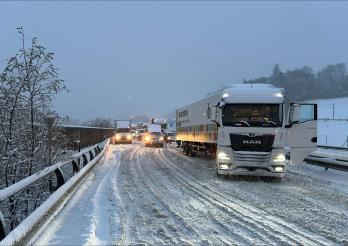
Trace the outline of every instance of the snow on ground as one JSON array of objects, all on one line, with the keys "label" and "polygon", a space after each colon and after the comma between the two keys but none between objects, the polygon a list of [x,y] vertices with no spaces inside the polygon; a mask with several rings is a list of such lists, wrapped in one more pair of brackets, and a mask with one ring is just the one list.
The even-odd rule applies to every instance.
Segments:
[{"label": "snow on ground", "polygon": [[339,147],[348,147],[347,139],[348,137],[348,96],[343,98],[323,99],[315,101],[318,103],[318,143],[319,145]]},{"label": "snow on ground", "polygon": [[348,191],[329,184],[331,171],[312,178],[306,174],[316,173],[309,167],[298,167],[290,166],[286,177],[280,182],[269,182],[264,180],[217,178],[211,161],[200,157],[191,158],[184,156],[174,145],[169,145],[164,148],[145,148],[141,143],[131,145],[111,145],[104,158],[94,169],[63,210],[47,228],[43,231],[35,245],[108,244],[120,244],[124,245],[145,243],[153,245],[184,244],[214,245],[225,244],[252,245],[292,245],[296,244],[315,245],[334,245],[348,242]]}]

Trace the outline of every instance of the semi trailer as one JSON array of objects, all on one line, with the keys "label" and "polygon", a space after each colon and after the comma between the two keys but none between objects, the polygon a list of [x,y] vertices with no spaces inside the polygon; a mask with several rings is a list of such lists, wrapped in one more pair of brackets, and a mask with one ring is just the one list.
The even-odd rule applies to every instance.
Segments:
[{"label": "semi trailer", "polygon": [[215,159],[217,175],[243,175],[276,177],[280,178],[284,176],[285,166],[290,161],[296,163],[301,163],[305,157],[316,148],[317,132],[317,104],[301,104],[297,103],[285,104],[283,88],[277,88],[272,85],[264,84],[234,84],[225,87],[218,91],[210,94],[201,100],[176,110],[176,142],[183,150],[186,155],[193,156],[196,151],[203,151]]}]

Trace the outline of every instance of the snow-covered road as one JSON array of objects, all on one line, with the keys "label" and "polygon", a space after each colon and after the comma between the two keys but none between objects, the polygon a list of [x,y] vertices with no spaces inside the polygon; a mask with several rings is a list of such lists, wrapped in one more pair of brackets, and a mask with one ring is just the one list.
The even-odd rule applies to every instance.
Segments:
[{"label": "snow-covered road", "polygon": [[161,245],[168,244],[208,244],[269,245],[273,244],[290,245],[298,244],[313,245],[321,245],[343,244],[348,242],[348,192],[344,189],[339,189],[323,180],[311,178],[295,170],[288,173],[281,183],[276,183],[253,180],[236,180],[217,178],[211,161],[201,158],[191,158],[184,156],[174,145],[163,148],[145,148],[141,143],[132,145],[111,145],[104,156],[55,219],[38,237],[35,245],[89,244],[137,244],[141,243]]}]

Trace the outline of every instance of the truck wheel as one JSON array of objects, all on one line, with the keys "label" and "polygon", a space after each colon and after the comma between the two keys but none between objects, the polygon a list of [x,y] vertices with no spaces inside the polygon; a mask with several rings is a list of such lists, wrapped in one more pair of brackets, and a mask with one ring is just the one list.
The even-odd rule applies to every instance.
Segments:
[{"label": "truck wheel", "polygon": [[194,152],[192,144],[190,145],[189,146],[189,156],[192,157],[194,156],[195,152]]},{"label": "truck wheel", "polygon": [[190,149],[190,146],[187,144],[185,144],[185,155],[188,156],[189,156],[189,155],[190,151],[189,153]]}]

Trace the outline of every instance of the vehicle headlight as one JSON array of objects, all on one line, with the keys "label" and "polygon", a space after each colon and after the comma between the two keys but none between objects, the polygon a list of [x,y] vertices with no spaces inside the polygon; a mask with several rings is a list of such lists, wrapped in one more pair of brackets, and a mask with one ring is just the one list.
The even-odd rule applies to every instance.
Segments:
[{"label": "vehicle headlight", "polygon": [[171,137],[168,137],[168,140],[171,140]]},{"label": "vehicle headlight", "polygon": [[219,151],[221,152],[218,152],[217,157],[219,160],[223,160],[228,161],[230,160],[230,156],[224,152],[223,151]]},{"label": "vehicle headlight", "polygon": [[273,160],[275,162],[285,162],[286,160],[286,159],[285,155],[281,153],[282,154],[278,154]]},{"label": "vehicle headlight", "polygon": [[162,136],[158,139],[161,141],[163,141],[163,137]]},{"label": "vehicle headlight", "polygon": [[121,138],[120,135],[116,135],[116,139],[119,140]]},{"label": "vehicle headlight", "polygon": [[223,164],[219,166],[221,170],[222,169],[228,169],[230,167],[228,165],[224,164]]},{"label": "vehicle headlight", "polygon": [[150,141],[150,137],[149,136],[145,136],[145,141]]},{"label": "vehicle headlight", "polygon": [[131,135],[127,135],[127,139],[131,139]]},{"label": "vehicle headlight", "polygon": [[280,166],[278,166],[274,168],[275,170],[275,171],[279,172],[283,172],[284,171],[284,167]]}]

